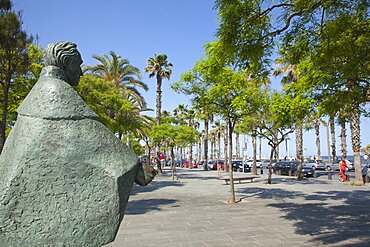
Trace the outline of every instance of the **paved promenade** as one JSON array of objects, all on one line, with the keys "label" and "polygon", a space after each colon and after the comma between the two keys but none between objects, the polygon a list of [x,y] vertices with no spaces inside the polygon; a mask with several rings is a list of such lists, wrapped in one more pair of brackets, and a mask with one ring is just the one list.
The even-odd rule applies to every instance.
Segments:
[{"label": "paved promenade", "polygon": [[[249,246],[370,246],[370,185],[358,187],[352,186],[348,183],[340,183],[336,177],[329,181],[325,175],[315,179],[311,178],[298,182],[291,178],[273,175],[273,185],[266,184],[267,178],[266,173],[252,183],[246,182],[239,184],[235,183],[236,197],[242,201],[234,204],[226,203],[230,197],[229,186],[218,180],[216,171],[204,171],[197,169],[178,169],[177,176],[178,180],[172,181],[169,170],[164,170],[163,175],[158,175],[152,183],[146,187],[134,186],[126,213],[115,241],[105,247],[126,247],[177,246],[181,247],[224,246],[242,247]],[[243,174],[235,172],[235,176]]]}]

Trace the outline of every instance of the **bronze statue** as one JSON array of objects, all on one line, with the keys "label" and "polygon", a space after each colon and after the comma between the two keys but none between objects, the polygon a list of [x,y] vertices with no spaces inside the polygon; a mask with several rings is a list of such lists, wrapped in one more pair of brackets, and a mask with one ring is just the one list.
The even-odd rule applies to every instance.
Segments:
[{"label": "bronze statue", "polygon": [[0,158],[0,242],[2,247],[13,246],[101,246],[114,240],[126,207],[133,182],[145,185],[151,181],[156,173],[152,167],[140,163],[137,156],[119,140],[100,122],[98,117],[87,105],[72,87],[77,85],[82,72],[80,67],[82,60],[75,44],[67,42],[50,43],[44,50],[44,67],[38,81],[18,109],[18,119],[7,140]]}]

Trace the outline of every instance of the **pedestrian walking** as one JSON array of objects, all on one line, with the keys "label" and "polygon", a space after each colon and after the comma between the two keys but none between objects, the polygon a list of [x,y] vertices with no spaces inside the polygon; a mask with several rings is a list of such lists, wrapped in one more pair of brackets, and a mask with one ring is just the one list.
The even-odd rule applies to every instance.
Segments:
[{"label": "pedestrian walking", "polygon": [[362,167],[362,171],[361,169],[362,173],[363,182],[365,185],[367,181],[368,171],[368,166],[367,164],[363,164]]},{"label": "pedestrian walking", "polygon": [[339,162],[340,173],[341,181],[344,182],[348,180],[348,176],[346,175],[347,165],[345,159],[341,158],[343,159]]}]

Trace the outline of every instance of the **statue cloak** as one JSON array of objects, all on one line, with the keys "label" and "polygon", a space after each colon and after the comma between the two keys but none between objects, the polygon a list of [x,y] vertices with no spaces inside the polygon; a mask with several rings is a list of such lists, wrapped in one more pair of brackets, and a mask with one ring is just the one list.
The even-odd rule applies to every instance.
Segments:
[{"label": "statue cloak", "polygon": [[0,158],[0,242],[2,246],[99,246],[113,241],[119,227],[138,168],[138,157],[109,131],[103,124],[98,121],[98,117],[67,82],[63,70],[54,66],[48,66],[43,69],[40,78],[18,109],[18,119],[7,140]]}]

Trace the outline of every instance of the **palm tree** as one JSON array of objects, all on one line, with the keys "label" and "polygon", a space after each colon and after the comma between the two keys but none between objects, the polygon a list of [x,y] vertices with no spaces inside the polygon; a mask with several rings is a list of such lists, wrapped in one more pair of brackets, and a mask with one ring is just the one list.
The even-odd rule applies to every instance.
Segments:
[{"label": "palm tree", "polygon": [[[157,83],[156,96],[156,121],[157,125],[161,125],[161,95],[162,91],[161,90],[162,82],[163,78],[167,78],[169,80],[172,73],[171,67],[173,66],[172,64],[167,61],[167,55],[163,54],[158,54],[160,55],[155,54],[154,57],[151,57],[147,59],[148,64],[144,69],[144,71],[149,73],[149,78],[156,76]],[[159,156],[160,149],[160,143],[158,143],[157,148],[157,156]],[[160,173],[161,171],[161,166],[160,162],[158,162],[158,166]],[[159,157],[158,158],[157,160],[159,161]]]},{"label": "palm tree", "polygon": [[111,50],[110,55],[105,54],[103,56],[95,55],[92,57],[100,62],[96,65],[92,66],[87,66],[83,69],[89,72],[94,76],[98,78],[102,78],[110,87],[115,88],[115,92],[119,95],[119,99],[112,103],[114,107],[105,109],[112,120],[113,118],[112,128],[118,135],[120,141],[125,133],[127,145],[130,146],[130,133],[137,137],[141,137],[145,133],[145,129],[149,128],[149,125],[151,118],[143,114],[143,112],[152,110],[146,107],[147,103],[141,94],[138,89],[140,88],[147,91],[148,87],[145,83],[141,81],[142,77],[139,69],[131,65],[127,59],[122,58]]},{"label": "palm tree", "polygon": [[155,54],[154,57],[151,57],[147,59],[148,65],[144,68],[145,72],[149,72],[149,78],[156,76],[157,83],[156,96],[156,113],[157,125],[160,125],[161,121],[160,119],[161,111],[161,95],[162,91],[161,90],[162,82],[163,78],[167,78],[169,80],[172,73],[171,67],[173,66],[172,64],[167,61],[167,55],[163,54],[158,54],[160,55]]},{"label": "palm tree", "polygon": [[142,77],[139,69],[131,65],[127,59],[121,57],[112,51],[111,51],[109,57],[106,53],[103,56],[95,55],[92,57],[100,62],[94,66],[87,66],[85,70],[89,71],[97,77],[102,78],[106,81],[111,83],[117,88],[121,89],[128,99],[132,98],[136,100],[140,106],[146,107],[146,102],[141,94],[137,88],[140,88],[146,91],[148,90],[148,86],[143,82],[141,81]]}]

